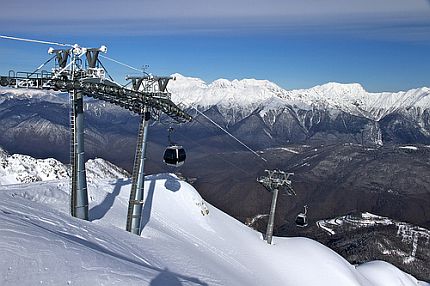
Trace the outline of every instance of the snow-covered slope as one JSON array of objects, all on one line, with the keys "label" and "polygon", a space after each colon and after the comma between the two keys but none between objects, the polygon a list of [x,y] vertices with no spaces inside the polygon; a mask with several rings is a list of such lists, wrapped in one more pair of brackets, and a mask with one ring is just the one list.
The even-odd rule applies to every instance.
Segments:
[{"label": "snow-covered slope", "polygon": [[[395,285],[412,285],[417,283],[417,281],[409,275],[404,273],[400,273],[398,269],[392,265],[387,263],[383,261],[373,261],[358,266],[357,269],[360,273],[367,277],[367,278],[374,286]],[[418,282],[418,285],[429,285],[428,283]]]},{"label": "snow-covered slope", "polygon": [[110,178],[126,178],[131,177],[129,173],[123,169],[115,165],[108,161],[101,158],[89,159],[85,164],[86,170],[87,180],[94,180]]},{"label": "snow-covered slope", "polygon": [[0,186],[0,285],[7,285],[192,285],[367,285],[429,285],[420,282],[389,264],[375,262],[355,267],[329,249],[314,241],[303,238],[274,238],[274,245],[269,245],[262,240],[261,234],[249,228],[205,202],[193,187],[170,174],[147,176],[145,184],[145,200],[142,224],[144,228],[141,237],[124,232],[130,186],[130,181],[122,179],[116,180],[94,180],[89,184],[90,200],[90,223],[68,216],[68,200],[67,181],[39,182],[23,185]]},{"label": "snow-covered slope", "polygon": [[[52,158],[44,159],[36,159],[26,155],[16,154],[10,155],[0,147],[0,185],[27,183],[41,181],[54,180],[68,178],[68,167],[57,160]],[[87,180],[93,180],[103,178],[125,178],[130,175],[124,170],[101,158],[95,158],[97,159],[87,161],[86,166]]]}]

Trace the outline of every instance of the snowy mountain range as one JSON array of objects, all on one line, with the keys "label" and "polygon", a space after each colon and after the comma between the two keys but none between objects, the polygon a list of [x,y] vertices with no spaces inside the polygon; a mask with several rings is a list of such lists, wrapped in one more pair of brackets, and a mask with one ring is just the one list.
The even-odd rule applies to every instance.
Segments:
[{"label": "snowy mountain range", "polygon": [[[1,285],[114,285],[118,284],[137,285],[162,285],[166,286],[193,285],[305,285],[426,286],[430,284],[418,280],[384,261],[375,261],[353,266],[333,251],[312,240],[304,238],[286,238],[274,237],[273,245],[268,245],[260,234],[205,202],[194,188],[170,173],[147,176],[145,183],[145,201],[143,215],[143,230],[140,237],[129,233],[124,230],[130,186],[130,181],[126,179],[95,179],[89,182],[90,202],[90,222],[70,217],[68,213],[68,183],[64,180],[0,186],[0,250],[2,257],[0,263]],[[44,169],[44,161],[37,161],[36,169]]]},{"label": "snowy mountain range", "polygon": [[[246,143],[258,149],[268,147],[282,146],[288,143],[329,143],[335,142],[362,143],[366,145],[379,145],[390,142],[395,143],[410,144],[417,143],[430,144],[430,89],[426,87],[414,89],[408,91],[372,93],[366,91],[360,84],[354,83],[350,84],[330,83],[307,89],[286,90],[267,80],[244,79],[231,81],[220,79],[208,84],[200,79],[174,74],[176,80],[170,82],[168,88],[172,93],[172,100],[196,116],[197,122],[185,125],[185,129],[190,130],[189,134],[194,134],[195,140],[221,134],[212,125],[194,110],[197,108]],[[0,89],[0,118],[8,130],[0,130],[7,136],[19,136],[25,130],[45,136],[51,136],[51,141],[58,142],[67,135],[68,117],[58,109],[67,109],[67,95],[56,93],[25,90]],[[121,124],[124,131],[135,130],[137,123],[131,120],[132,116],[129,112],[104,102],[88,99],[85,106],[87,116],[91,118],[88,128],[88,135],[93,137],[95,146],[106,141],[106,130],[101,131],[99,126],[107,126],[107,120],[112,130],[116,128],[116,123]],[[55,119],[46,115],[39,117],[44,112],[40,108],[55,108],[60,117]],[[36,109],[25,110],[24,102],[31,103]],[[8,146],[7,142],[0,142],[4,146]],[[15,104],[19,100],[21,104]]]},{"label": "snowy mountain range", "polygon": [[208,84],[204,83],[201,79],[185,77],[179,74],[174,74],[176,81],[172,81],[169,85],[169,90],[173,93],[172,98],[175,102],[197,107],[208,108],[215,105],[225,109],[247,110],[251,112],[258,107],[262,108],[262,117],[270,110],[280,109],[286,106],[292,107],[293,110],[302,110],[325,109],[330,110],[334,116],[338,114],[334,111],[340,111],[378,121],[388,114],[401,110],[414,108],[424,110],[430,108],[430,88],[425,87],[414,89],[408,91],[372,93],[368,92],[358,83],[344,84],[332,82],[307,89],[286,90],[267,80],[246,79],[229,81],[225,79],[220,79]]},{"label": "snowy mountain range", "polygon": [[[229,81],[225,79],[219,79],[209,84],[198,78],[186,77],[180,74],[173,74],[174,80],[170,82],[168,87],[172,95],[172,99],[175,103],[203,109],[218,106],[221,110],[226,109],[241,110],[245,113],[243,117],[248,116],[259,107],[262,113],[262,118],[269,111],[283,108],[288,106],[295,110],[302,110],[325,109],[330,111],[333,116],[337,115],[336,111],[340,111],[357,116],[379,121],[390,113],[412,109],[419,113],[430,108],[430,88],[425,87],[408,90],[409,91],[369,93],[358,83],[345,84],[332,82],[306,89],[286,90],[267,80],[246,79]],[[0,88],[0,95],[3,102],[6,98],[31,99],[36,99],[49,102],[68,103],[68,95],[59,92],[21,89]]]},{"label": "snowy mountain range", "polygon": [[[374,145],[380,145],[384,142],[419,143],[430,143],[430,124],[429,120],[430,96],[430,89],[426,87],[392,93],[388,92],[374,93],[369,93],[359,84],[355,83],[349,84],[329,83],[308,89],[286,90],[269,81],[250,79],[228,81],[224,79],[217,80],[210,84],[205,84],[201,79],[189,78],[175,74],[176,81],[169,83],[169,90],[173,92],[172,99],[189,107],[191,113],[193,108],[203,109],[217,119],[219,123],[229,128],[236,134],[249,141],[253,137],[256,146],[267,145],[270,141],[287,142],[303,142],[309,140],[334,140],[348,142],[356,142]],[[249,126],[255,131],[259,129],[264,132],[251,132]]]}]

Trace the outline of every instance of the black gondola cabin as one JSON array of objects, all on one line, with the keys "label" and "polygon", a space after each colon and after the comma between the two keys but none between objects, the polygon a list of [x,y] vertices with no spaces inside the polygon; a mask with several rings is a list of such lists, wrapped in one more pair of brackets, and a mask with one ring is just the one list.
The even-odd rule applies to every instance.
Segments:
[{"label": "black gondola cabin", "polygon": [[172,145],[172,146],[167,147],[164,153],[163,160],[168,166],[171,166],[178,167],[184,164],[186,158],[186,154],[184,148],[181,146],[176,145]]},{"label": "black gondola cabin", "polygon": [[304,227],[308,225],[307,218],[305,214],[301,213],[296,217],[296,225],[300,227]]}]

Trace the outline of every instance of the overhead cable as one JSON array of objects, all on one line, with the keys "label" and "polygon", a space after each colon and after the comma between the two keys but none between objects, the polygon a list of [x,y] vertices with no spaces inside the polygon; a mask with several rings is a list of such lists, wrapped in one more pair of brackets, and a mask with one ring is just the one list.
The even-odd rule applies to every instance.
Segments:
[{"label": "overhead cable", "polygon": [[108,57],[104,55],[98,55],[101,57],[116,63],[120,65],[124,66],[130,69],[140,72],[142,72],[142,69],[139,69],[124,63],[109,57]]},{"label": "overhead cable", "polygon": [[202,112],[197,109],[196,107],[192,106],[197,112],[208,120],[213,124],[224,132],[239,143],[251,152],[262,160],[267,163],[267,160],[259,154],[244,143],[236,137],[229,132],[224,128],[210,118]]},{"label": "overhead cable", "polygon": [[55,42],[45,41],[30,39],[23,38],[17,37],[8,36],[4,35],[0,35],[0,38],[12,40],[28,42],[44,44],[50,45],[54,45],[68,47],[74,47],[74,45],[68,44],[59,43]]}]

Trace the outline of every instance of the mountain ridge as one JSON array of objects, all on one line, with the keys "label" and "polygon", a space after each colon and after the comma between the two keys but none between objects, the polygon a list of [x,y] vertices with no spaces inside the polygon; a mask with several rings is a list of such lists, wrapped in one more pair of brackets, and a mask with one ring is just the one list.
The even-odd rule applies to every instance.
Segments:
[{"label": "mountain ridge", "polygon": [[[205,113],[220,125],[230,130],[236,137],[243,138],[246,143],[258,149],[273,147],[287,143],[308,143],[313,141],[318,143],[343,142],[379,146],[387,142],[406,144],[430,144],[430,89],[426,87],[396,92],[369,93],[358,83],[344,84],[331,82],[308,89],[286,90],[267,80],[246,79],[234,80],[219,79],[209,84],[198,78],[185,77],[179,74],[173,74],[176,80],[172,80],[168,87],[172,94],[172,100],[195,117],[197,121],[206,127],[200,130],[203,137],[208,137],[211,123],[201,120],[195,109]],[[53,92],[44,93],[39,91],[0,89],[3,99],[0,105],[0,120],[5,120],[3,133],[12,138],[31,137],[29,133],[39,132],[42,137],[44,130],[35,131],[33,121],[49,125],[46,120],[57,123],[47,129],[57,129],[49,136],[55,136],[50,140],[55,142],[68,135],[65,127],[67,120],[62,123],[48,113],[41,118],[37,116],[33,118],[33,109],[25,107],[33,102],[40,108],[50,108],[54,105],[66,110],[68,104],[67,95]],[[112,125],[112,120],[122,125],[121,130],[130,129],[128,123],[134,124],[132,113],[107,103],[87,98],[84,106],[87,116],[91,118],[87,126],[95,140],[94,144],[104,140],[100,130],[96,131],[92,126],[99,124],[91,119],[110,121],[104,129]],[[16,114],[27,108],[25,118],[21,119]],[[10,142],[0,143],[5,146],[10,146]],[[195,123],[186,126],[198,127]],[[22,104],[13,104],[19,100]]]},{"label": "mountain ridge", "polygon": [[[379,121],[386,113],[376,113],[378,108],[382,108],[388,111],[392,112],[402,104],[406,104],[406,107],[430,107],[430,89],[427,87],[423,87],[412,89],[406,91],[390,92],[367,92],[360,83],[343,83],[331,82],[306,89],[302,89],[286,90],[267,80],[246,79],[236,80],[219,79],[207,84],[202,79],[185,77],[179,74],[173,74],[173,78],[177,79],[169,84],[169,88],[172,92],[172,98],[175,102],[179,102],[195,106],[207,107],[215,105],[230,106],[234,103],[239,104],[242,108],[248,105],[255,105],[269,98],[278,97],[284,100],[284,102],[293,106],[296,105],[300,109],[312,109],[312,106],[321,106],[353,113],[353,114],[366,116],[368,115],[360,113],[360,105],[364,106],[363,110],[369,112],[373,115],[372,119]],[[239,92],[253,92],[252,96],[247,96]],[[188,92],[186,98],[178,94],[184,91]],[[225,92],[231,94],[226,97]],[[201,95],[203,90],[206,96]],[[238,102],[233,102],[235,98]],[[224,104],[223,105],[223,101],[228,101]],[[381,99],[387,99],[385,102]]]}]

